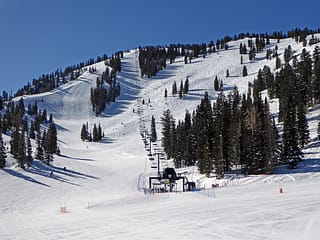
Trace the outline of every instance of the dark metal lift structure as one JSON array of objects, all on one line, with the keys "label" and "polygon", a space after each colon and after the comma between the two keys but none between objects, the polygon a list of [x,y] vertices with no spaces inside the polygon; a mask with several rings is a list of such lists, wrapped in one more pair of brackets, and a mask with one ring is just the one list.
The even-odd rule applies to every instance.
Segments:
[{"label": "dark metal lift structure", "polygon": [[161,175],[159,169],[158,172],[158,176],[153,176],[149,177],[149,189],[152,189],[152,184],[156,184],[151,182],[153,182],[153,180],[157,180],[157,185],[164,185],[164,190],[166,193],[167,189],[167,183],[169,186],[169,191],[171,192],[173,191],[173,187],[176,183],[176,181],[182,180],[183,182],[183,192],[185,191],[186,179],[186,177],[177,175],[174,168],[165,168],[162,174]]}]

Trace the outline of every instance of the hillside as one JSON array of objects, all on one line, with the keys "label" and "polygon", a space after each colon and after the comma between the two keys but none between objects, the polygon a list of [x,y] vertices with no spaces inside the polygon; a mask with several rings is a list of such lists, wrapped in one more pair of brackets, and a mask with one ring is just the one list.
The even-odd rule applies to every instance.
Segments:
[{"label": "hillside", "polygon": [[[166,193],[147,196],[137,189],[144,187],[142,178],[156,173],[156,169],[152,168],[140,134],[150,130],[151,116],[155,116],[158,139],[160,139],[162,127],[160,121],[163,111],[170,108],[175,119],[183,119],[186,110],[193,111],[203,98],[204,92],[208,92],[210,100],[214,101],[218,94],[213,88],[213,81],[216,75],[223,79],[225,91],[231,90],[235,84],[243,94],[247,91],[248,83],[253,81],[259,69],[266,65],[275,70],[275,59],[265,60],[266,51],[258,53],[255,61],[249,61],[245,54],[244,62],[248,70],[248,77],[242,77],[239,50],[240,43],[246,43],[247,39],[229,42],[229,49],[210,54],[205,58],[197,58],[190,64],[184,64],[183,57],[177,58],[175,62],[150,79],[139,77],[137,49],[125,53],[122,62],[122,71],[116,76],[121,85],[121,95],[98,117],[91,111],[90,96],[90,88],[95,85],[96,77],[106,69],[103,62],[95,64],[97,71],[93,73],[85,72],[76,80],[63,85],[51,92],[24,97],[25,104],[37,102],[40,109],[45,109],[53,115],[58,131],[58,143],[62,156],[56,156],[52,166],[47,166],[38,161],[28,170],[21,170],[13,165],[0,172],[0,239],[129,239],[139,239],[147,237],[153,239],[213,239],[317,239],[320,233],[320,207],[319,203],[320,189],[320,146],[315,135],[320,111],[317,107],[310,109],[308,116],[310,133],[312,141],[304,150],[305,159],[296,170],[289,170],[285,167],[280,167],[275,174],[243,177],[228,176],[224,179],[218,180],[202,176],[192,167],[178,170],[187,173],[189,178],[196,182],[199,187],[209,189],[203,192],[177,193]],[[105,137],[101,143],[83,142],[80,138],[81,125],[85,123],[102,125]],[[171,88],[174,81],[179,83],[189,77],[190,88],[189,93],[181,98],[171,95]],[[281,58],[285,49],[289,44],[298,56],[303,47],[292,39],[284,39],[278,45],[278,52]],[[277,113],[277,100],[272,100],[272,112]],[[60,214],[60,206],[67,206],[67,214]],[[222,187],[214,190],[209,186],[214,183],[219,183]],[[172,161],[161,161],[161,166],[172,166]],[[277,40],[272,40],[268,48],[274,48]],[[279,186],[284,187],[284,194],[279,194]],[[305,48],[312,53],[315,46]],[[168,98],[164,97],[165,88],[168,90]],[[230,77],[225,77],[227,68],[230,72]],[[10,141],[8,136],[4,136],[6,143]],[[156,147],[161,148],[159,140]]]}]

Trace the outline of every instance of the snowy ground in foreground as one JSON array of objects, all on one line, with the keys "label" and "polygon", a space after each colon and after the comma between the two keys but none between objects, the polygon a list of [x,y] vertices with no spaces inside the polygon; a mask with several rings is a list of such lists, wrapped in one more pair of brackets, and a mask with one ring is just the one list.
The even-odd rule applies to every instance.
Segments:
[{"label": "snowy ground in foreground", "polygon": [[103,201],[91,202],[88,206],[84,199],[81,205],[66,204],[68,213],[63,214],[59,213],[59,203],[45,209],[36,206],[23,212],[17,209],[2,209],[1,226],[1,239],[145,239],[256,239],[318,239],[320,232],[320,206],[319,202],[320,190],[320,174],[316,177],[295,182],[293,181],[282,185],[285,193],[279,194],[279,183],[261,184],[252,184],[234,187],[219,188],[214,191],[179,193],[167,193],[145,196],[141,193],[137,193]]},{"label": "snowy ground in foreground", "polygon": [[[218,94],[212,90],[215,76],[223,78],[226,89],[231,89],[235,83],[242,92],[246,91],[248,81],[252,81],[260,67],[268,63],[273,69],[274,61],[263,60],[265,53],[258,54],[258,60],[251,63],[246,63],[249,73],[248,77],[240,77],[242,68],[238,51],[239,41],[230,44],[230,50],[210,55],[205,59],[196,59],[192,64],[184,65],[182,58],[178,58],[175,64],[170,65],[152,80],[137,79],[137,54],[133,51],[126,53],[123,62],[123,71],[117,76],[121,84],[121,95],[115,104],[110,105],[102,117],[94,117],[89,104],[90,87],[95,84],[96,75],[85,73],[76,81],[69,83],[50,93],[25,98],[25,104],[38,100],[39,108],[44,107],[53,115],[58,128],[59,147],[63,156],[55,158],[54,165],[49,167],[36,161],[31,169],[24,171],[13,166],[0,172],[0,240],[21,239],[25,240],[44,239],[173,239],[300,239],[318,239],[320,235],[320,182],[319,143],[315,141],[317,120],[319,115],[319,110],[310,111],[309,118],[311,137],[313,141],[305,150],[306,159],[297,170],[289,172],[286,168],[279,168],[277,174],[242,178],[229,177],[221,181],[206,178],[196,173],[192,167],[181,171],[189,171],[188,178],[197,182],[198,186],[209,188],[204,192],[168,193],[144,196],[142,192],[137,191],[142,176],[155,174],[156,170],[150,168],[151,163],[148,159],[140,134],[141,129],[149,130],[151,116],[155,115],[159,137],[161,133],[160,117],[163,111],[169,108],[177,120],[183,118],[186,108],[193,111],[207,90],[212,101]],[[87,143],[80,140],[81,125],[87,121],[91,125],[101,122],[106,136],[103,143]],[[189,75],[190,93],[181,100],[169,93],[174,80],[178,84]],[[301,50],[301,45],[295,44],[290,38],[279,43],[280,54],[289,43],[296,50]],[[99,74],[105,69],[102,62],[96,65]],[[231,78],[224,79],[224,74],[227,67],[230,71]],[[212,190],[211,183],[218,183],[223,187]],[[66,205],[67,213],[62,215],[59,209]],[[142,99],[150,100],[150,104],[140,105]],[[164,99],[164,88],[168,89],[169,97]],[[284,194],[279,193],[280,186],[284,189]],[[5,141],[9,142],[9,138],[5,136]],[[139,108],[141,115],[136,114]],[[239,58],[239,63],[234,60]]]}]

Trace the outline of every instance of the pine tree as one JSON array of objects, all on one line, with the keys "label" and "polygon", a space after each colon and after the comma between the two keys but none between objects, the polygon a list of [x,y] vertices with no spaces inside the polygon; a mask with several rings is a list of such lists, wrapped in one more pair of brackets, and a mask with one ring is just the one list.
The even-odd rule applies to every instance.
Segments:
[{"label": "pine tree", "polygon": [[0,168],[4,168],[5,166],[7,154],[6,155],[5,147],[3,142],[2,131],[0,127]]},{"label": "pine tree", "polygon": [[42,133],[38,132],[37,137],[37,143],[36,156],[35,158],[41,161],[45,160],[44,159],[44,152],[43,148],[41,144],[41,134]]},{"label": "pine tree", "polygon": [[202,99],[200,104],[197,108],[196,113],[196,131],[198,132],[197,137],[197,147],[196,151],[198,163],[198,167],[200,172],[206,174],[208,177],[213,170],[213,131],[212,107],[207,93],[206,91],[203,99]]},{"label": "pine tree", "polygon": [[296,71],[298,72],[297,77],[297,86],[299,89],[298,96],[299,94],[299,101],[303,102],[305,106],[309,105],[310,106],[312,104],[313,94],[311,82],[312,74],[312,61],[310,55],[306,50],[305,48],[304,48],[301,53],[301,57],[300,55],[301,60],[298,64],[297,62]]},{"label": "pine tree", "polygon": [[181,80],[179,94],[179,98],[181,99],[183,95],[183,89],[184,89],[182,80]]},{"label": "pine tree", "polygon": [[170,158],[174,157],[174,146],[171,144],[175,143],[173,141],[175,136],[174,135],[174,130],[175,132],[174,125],[174,121],[175,121],[171,114],[171,112],[168,108],[168,110],[164,111],[162,118],[161,116],[162,130],[162,145],[166,154],[168,158]]},{"label": "pine tree", "polygon": [[195,151],[193,142],[194,138],[193,133],[191,118],[191,115],[187,110],[185,114],[184,127],[184,133],[186,137],[184,145],[185,145],[185,151],[183,157],[184,160],[186,165],[189,166],[193,165],[195,158],[194,160],[193,154],[194,156],[193,152]]},{"label": "pine tree", "polygon": [[98,130],[96,124],[94,124],[93,130],[92,134],[93,142],[95,142],[99,141],[98,134]]},{"label": "pine tree", "polygon": [[256,49],[253,47],[251,47],[249,51],[249,59],[250,61],[255,59],[256,55]]},{"label": "pine tree", "polygon": [[223,89],[223,80],[221,78],[220,83],[219,90],[222,91]]},{"label": "pine tree", "polygon": [[47,111],[45,108],[42,113],[42,122],[45,122],[46,124],[47,120]]},{"label": "pine tree", "polygon": [[314,50],[313,57],[313,77],[312,81],[313,85],[313,94],[315,101],[316,104],[320,102],[320,50],[319,46],[316,46]]},{"label": "pine tree", "polygon": [[242,75],[244,77],[248,75],[248,74],[246,66],[243,66]]},{"label": "pine tree", "polygon": [[17,152],[17,158],[16,158],[20,167],[23,168],[25,168],[25,164],[27,161],[26,154],[25,137],[25,133],[23,130],[20,135],[19,133],[18,136],[18,140],[19,142]]},{"label": "pine tree", "polygon": [[183,89],[183,94],[187,94],[189,90],[189,80],[187,76],[186,78]]},{"label": "pine tree", "polygon": [[31,139],[35,139],[35,132],[34,123],[35,122],[31,121],[30,126],[29,136]]},{"label": "pine tree", "polygon": [[153,115],[152,114],[151,123],[151,142],[156,142],[157,140],[157,135],[156,130],[155,119]]},{"label": "pine tree", "polygon": [[220,90],[219,81],[217,76],[216,75],[214,82],[214,87],[215,91],[216,91]]},{"label": "pine tree", "polygon": [[281,60],[277,55],[276,60],[276,69],[279,69],[281,66]]},{"label": "pine tree", "polygon": [[185,64],[188,64],[188,58],[186,54],[184,57],[184,60]]},{"label": "pine tree", "polygon": [[318,123],[317,131],[318,141],[320,141],[320,120]]},{"label": "pine tree", "polygon": [[30,167],[33,160],[32,153],[32,149],[30,137],[28,137],[27,140],[27,159],[26,157],[27,162],[27,166]]},{"label": "pine tree", "polygon": [[15,128],[11,136],[10,144],[11,148],[10,146],[10,152],[13,156],[13,158],[18,159],[19,153],[20,136],[19,129],[17,128]]},{"label": "pine tree", "polygon": [[223,142],[224,137],[223,135],[227,133],[224,130],[224,113],[225,97],[222,92],[218,96],[216,103],[213,108],[213,121],[214,119],[213,125],[214,129],[213,134],[213,138],[214,146],[213,150],[214,154],[213,153],[214,159],[214,168],[217,178],[223,178],[224,174],[225,166],[224,145],[224,140]]},{"label": "pine tree", "polygon": [[84,141],[88,139],[88,133],[87,129],[86,124],[84,124],[82,125],[81,134],[81,140]]},{"label": "pine tree", "polygon": [[172,95],[173,95],[177,94],[177,86],[175,80],[172,86]]},{"label": "pine tree", "polygon": [[284,53],[284,60],[286,64],[288,64],[290,60],[291,60],[293,55],[291,45],[290,46],[289,44],[287,48],[285,48]]},{"label": "pine tree", "polygon": [[284,163],[288,164],[289,169],[290,168],[296,168],[298,163],[298,162],[302,160],[303,154],[298,144],[298,135],[296,125],[296,112],[292,95],[289,95],[288,102],[288,110],[284,120],[283,133],[283,140],[282,159]]},{"label": "pine tree", "polygon": [[56,153],[57,149],[57,133],[56,128],[54,123],[52,122],[49,127],[46,137],[47,147],[47,151],[51,154],[52,154]]},{"label": "pine tree", "polygon": [[305,110],[304,106],[302,102],[301,101],[298,105],[297,110],[297,123],[298,139],[299,147],[304,148],[309,141],[310,140],[308,126],[308,122],[306,118]]},{"label": "pine tree", "polygon": [[101,125],[99,122],[98,127],[98,137],[99,141],[102,140],[102,134],[103,136],[102,131]]}]

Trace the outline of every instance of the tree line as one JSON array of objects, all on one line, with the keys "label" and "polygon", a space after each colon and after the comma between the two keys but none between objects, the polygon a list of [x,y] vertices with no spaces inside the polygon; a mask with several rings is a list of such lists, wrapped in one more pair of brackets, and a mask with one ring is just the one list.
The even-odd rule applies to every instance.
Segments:
[{"label": "tree line", "polygon": [[[5,167],[6,158],[8,154],[7,149],[4,145],[2,135],[4,133],[11,135],[10,146],[10,153],[17,161],[19,167],[24,168],[31,165],[34,158],[43,161],[47,164],[53,161],[53,154],[59,154],[59,149],[57,145],[57,131],[51,113],[48,119],[46,108],[42,111],[38,109],[36,101],[33,105],[29,104],[26,112],[23,97],[17,102],[10,101],[6,105],[5,112],[2,117],[0,114],[0,128],[1,132],[0,145],[0,167]],[[31,139],[35,140],[37,144],[36,153],[32,151]]]},{"label": "tree line", "polygon": [[106,54],[101,55],[103,56],[97,56],[96,59],[92,58],[74,65],[67,66],[64,70],[58,69],[53,72],[46,74],[41,75],[39,78],[34,78],[31,83],[29,82],[23,87],[17,90],[13,97],[18,97],[24,95],[29,95],[41,93],[50,91],[69,81],[75,80],[77,78],[83,73],[88,70],[87,67],[94,64],[99,62],[104,61],[106,65],[109,65],[117,71],[121,72],[121,63],[120,58],[124,56],[122,51],[118,51],[110,57]]},{"label": "tree line", "polygon": [[[287,164],[289,168],[296,168],[298,163],[303,159],[302,148],[306,146],[310,140],[306,114],[309,107],[320,102],[320,58],[319,47],[316,46],[312,55],[303,49],[299,58],[295,57],[289,45],[284,54],[284,64],[273,74],[268,66],[259,70],[256,78],[249,84],[247,95],[240,95],[236,88],[226,96],[222,91],[212,105],[207,92],[200,104],[192,114],[187,111],[184,119],[176,122],[169,109],[165,111],[161,119],[162,123],[162,143],[168,158],[173,158],[176,166],[187,165],[185,166],[197,165],[200,172],[209,175],[214,172],[219,176],[231,170],[239,170],[244,173],[255,174],[267,173],[272,171],[274,167],[280,164]],[[274,117],[271,115],[267,98],[263,99],[260,93],[264,90],[268,90],[269,98],[279,98],[279,112],[278,121],[283,123],[283,134],[280,140]],[[215,89],[219,91],[219,81],[217,77],[214,82]],[[320,123],[317,131],[320,132]]]},{"label": "tree line", "polygon": [[206,92],[200,104],[192,114],[186,111],[185,118],[176,122],[169,110],[165,111],[161,119],[163,127],[162,132],[163,136],[162,141],[164,150],[169,158],[173,158],[176,166],[186,165],[187,166],[197,165],[200,172],[208,176],[214,172],[221,178],[225,172],[236,169],[245,173],[263,173],[271,171],[278,163],[279,142],[277,129],[274,121],[270,113],[267,100],[263,100],[260,96],[254,100],[251,94],[240,96],[236,88],[227,97],[221,91],[215,103],[212,105]]}]

